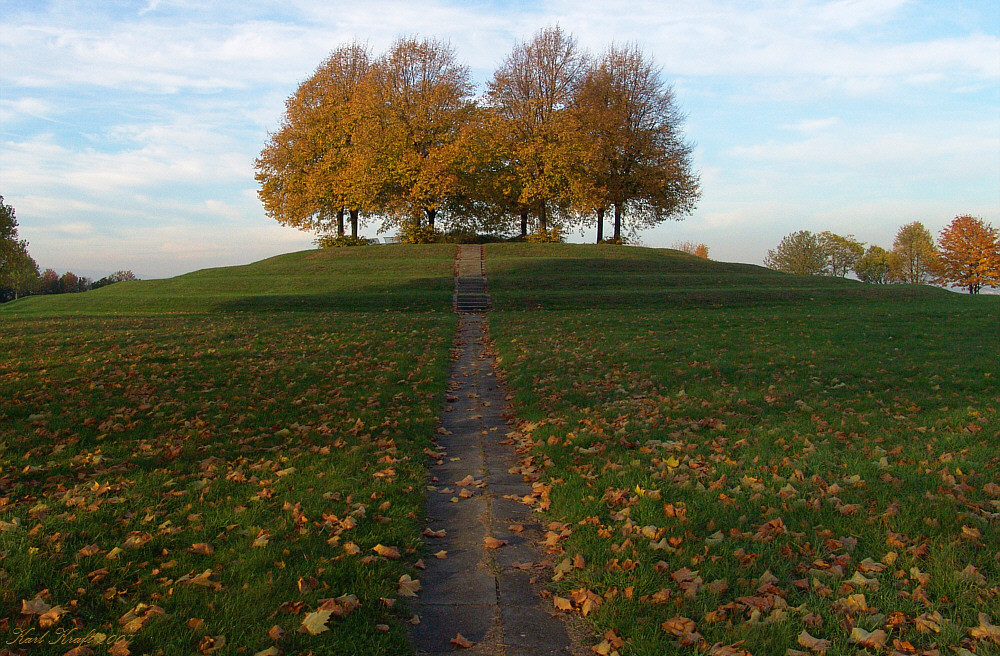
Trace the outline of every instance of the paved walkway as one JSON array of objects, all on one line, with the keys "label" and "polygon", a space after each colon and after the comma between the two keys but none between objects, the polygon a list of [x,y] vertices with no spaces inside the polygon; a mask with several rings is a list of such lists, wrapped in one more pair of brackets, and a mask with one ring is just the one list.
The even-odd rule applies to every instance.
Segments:
[{"label": "paved walkway", "polygon": [[[431,554],[447,551],[445,558],[428,557],[421,580],[423,588],[413,606],[421,621],[411,632],[416,653],[423,656],[460,653],[495,656],[551,656],[577,653],[572,650],[563,620],[553,614],[551,601],[543,600],[530,579],[548,580],[553,564],[544,560],[535,547],[542,533],[537,514],[506,495],[522,497],[532,492],[520,475],[508,472],[517,465],[512,441],[506,436],[512,429],[502,416],[506,392],[494,373],[494,358],[488,350],[484,317],[480,314],[462,312],[455,347],[459,355],[453,364],[442,422],[443,432],[438,438],[439,464],[431,468],[432,482],[428,490],[427,515],[430,532],[444,530],[444,537],[424,537]],[[482,278],[481,247],[461,247],[455,277]],[[456,644],[459,634],[473,645],[465,648]],[[486,548],[488,537],[499,541]]]}]

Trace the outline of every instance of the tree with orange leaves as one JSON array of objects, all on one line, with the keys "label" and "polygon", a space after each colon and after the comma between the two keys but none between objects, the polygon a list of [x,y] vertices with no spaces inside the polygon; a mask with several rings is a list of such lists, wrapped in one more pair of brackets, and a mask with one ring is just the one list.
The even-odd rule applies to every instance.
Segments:
[{"label": "tree with orange leaves", "polygon": [[957,217],[945,228],[941,231],[938,244],[939,254],[937,283],[959,286],[968,290],[970,294],[977,294],[984,285],[1000,285],[1000,241],[997,230],[979,218],[967,215]]}]

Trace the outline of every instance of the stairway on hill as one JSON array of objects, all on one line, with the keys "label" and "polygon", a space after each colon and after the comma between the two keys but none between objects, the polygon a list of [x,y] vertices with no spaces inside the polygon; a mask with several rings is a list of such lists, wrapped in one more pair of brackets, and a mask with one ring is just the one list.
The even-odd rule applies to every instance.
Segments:
[{"label": "stairway on hill", "polygon": [[488,310],[490,306],[490,298],[487,292],[487,282],[484,272],[482,245],[460,245],[456,263],[455,290],[453,301],[455,311],[459,313],[479,313]]}]

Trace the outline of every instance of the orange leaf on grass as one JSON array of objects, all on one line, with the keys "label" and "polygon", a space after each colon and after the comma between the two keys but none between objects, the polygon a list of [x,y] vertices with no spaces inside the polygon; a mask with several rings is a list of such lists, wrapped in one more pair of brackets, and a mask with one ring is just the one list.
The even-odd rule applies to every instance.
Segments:
[{"label": "orange leaf on grass", "polygon": [[459,632],[455,637],[450,640],[449,643],[457,646],[460,648],[467,649],[473,647],[474,643],[466,638]]},{"label": "orange leaf on grass", "polygon": [[378,555],[392,560],[399,559],[401,555],[398,548],[394,546],[386,546],[378,544],[371,549],[376,552]]}]

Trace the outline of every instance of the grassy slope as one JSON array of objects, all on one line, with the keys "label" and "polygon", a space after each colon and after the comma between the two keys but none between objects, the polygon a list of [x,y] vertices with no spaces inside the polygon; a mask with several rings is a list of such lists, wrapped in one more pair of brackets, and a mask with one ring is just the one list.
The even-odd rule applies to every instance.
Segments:
[{"label": "grassy slope", "polygon": [[550,519],[565,522],[570,533],[553,550],[555,563],[579,554],[585,563],[553,585],[579,612],[589,590],[603,602],[589,617],[599,631],[614,630],[627,641],[621,654],[693,653],[714,644],[759,655],[809,649],[803,632],[830,642],[828,654],[857,654],[850,632],[855,625],[907,653],[907,641],[920,650],[963,645],[982,654],[990,648],[976,612],[984,611],[1000,622],[1000,530],[994,517],[1000,509],[1000,462],[995,447],[1000,437],[1000,302],[917,287],[877,289],[849,281],[787,276],[751,266],[709,263],[669,251],[604,247],[518,245],[486,248],[494,310],[489,321],[525,432],[535,441],[535,460],[551,490]]},{"label": "grassy slope", "polygon": [[[163,609],[129,639],[132,653],[194,653],[222,634],[228,644],[219,654],[253,654],[274,644],[267,631],[276,624],[288,633],[279,643],[285,653],[399,653],[405,650],[405,624],[379,598],[395,598],[398,577],[412,573],[419,538],[424,455],[439,412],[456,318],[450,311],[453,246],[419,248],[381,247],[297,253],[246,266],[202,271],[168,280],[120,284],[85,294],[32,298],[0,308],[0,635],[6,644],[18,627],[40,627],[40,617],[21,614],[22,602],[40,593],[47,604],[68,610],[55,627],[121,633],[121,618],[142,603]],[[345,619],[330,619],[327,632],[312,637],[295,631],[322,599],[357,594],[362,605]],[[372,552],[376,544],[397,547],[404,558],[390,561]]]},{"label": "grassy slope", "polygon": [[456,247],[447,245],[403,246],[394,245],[376,248],[313,250],[279,256],[248,265],[202,270],[169,279],[120,283],[82,294],[31,297],[0,307],[0,316],[34,316],[171,313],[175,312],[301,310],[361,311],[443,309],[442,300],[449,301],[452,288],[451,263]]},{"label": "grassy slope", "polygon": [[[901,620],[888,634],[924,647],[969,640],[977,608],[997,615],[997,528],[982,517],[999,509],[988,482],[997,479],[997,349],[998,303],[921,288],[875,289],[847,281],[784,276],[752,266],[708,263],[668,251],[590,246],[506,245],[486,247],[495,307],[490,323],[527,432],[547,459],[553,518],[571,523],[556,556],[583,554],[587,563],[555,585],[566,599],[590,589],[604,600],[590,620],[629,639],[622,654],[688,653],[660,623],[689,617],[708,644],[743,641],[753,654],[784,653],[803,628],[832,642],[831,654],[849,654],[845,622],[871,630]],[[423,471],[419,456],[438,410],[455,318],[447,312],[454,247],[430,246],[298,253],[243,267],[203,271],[169,280],[118,285],[81,295],[35,298],[0,307],[0,499],[1,636],[21,624],[20,602],[47,588],[46,599],[71,610],[62,620],[111,633],[138,602],[166,610],[131,638],[133,654],[162,648],[192,652],[204,636],[227,635],[226,653],[252,653],[272,643],[265,633],[275,623],[288,631],[284,653],[399,653],[405,631],[378,599],[394,597],[397,576],[412,572]],[[363,606],[318,637],[293,632],[320,600],[353,592]],[[864,592],[870,612],[837,610],[854,590],[846,583],[862,559],[887,560],[897,556]],[[918,616],[941,611],[942,633],[922,633]],[[369,558],[378,543],[400,547],[403,561]],[[207,570],[222,589],[182,581]],[[760,597],[761,619],[738,600]],[[190,546],[203,542],[214,546],[210,556]],[[268,544],[249,548],[263,530]]]}]

